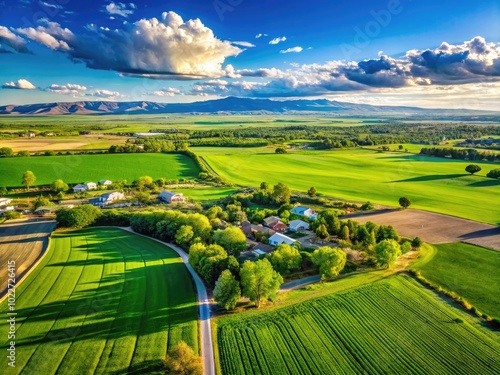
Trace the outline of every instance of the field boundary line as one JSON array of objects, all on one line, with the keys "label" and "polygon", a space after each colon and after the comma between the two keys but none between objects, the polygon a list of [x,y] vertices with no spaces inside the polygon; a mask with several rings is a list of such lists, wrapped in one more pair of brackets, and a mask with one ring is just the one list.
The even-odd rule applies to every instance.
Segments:
[{"label": "field boundary line", "polygon": [[[18,285],[19,287],[37,267],[43,260],[50,249],[52,232],[47,236],[47,245],[45,249],[43,249],[41,254],[35,262],[28,268],[27,272],[23,275],[21,275],[21,279],[18,283],[16,279],[15,288],[17,289]],[[4,295],[0,297],[0,304],[6,299],[8,295],[7,290],[6,290]]]}]

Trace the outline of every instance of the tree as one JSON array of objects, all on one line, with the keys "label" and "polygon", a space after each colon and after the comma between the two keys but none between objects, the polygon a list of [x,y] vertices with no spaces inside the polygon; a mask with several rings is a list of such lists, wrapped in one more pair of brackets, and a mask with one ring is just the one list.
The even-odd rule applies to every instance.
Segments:
[{"label": "tree", "polygon": [[266,182],[262,182],[260,185],[260,190],[269,190],[269,184]]},{"label": "tree", "polygon": [[146,204],[150,202],[150,195],[148,192],[144,192],[138,191],[139,192],[135,192],[134,195],[135,199],[141,204]]},{"label": "tree", "polygon": [[22,217],[22,214],[20,212],[14,211],[7,211],[6,213],[5,211],[5,216],[6,220],[11,220],[18,219]]},{"label": "tree", "polygon": [[270,254],[269,258],[272,265],[274,269],[278,271],[282,275],[286,275],[291,271],[299,268],[302,262],[302,258],[298,249],[287,244],[281,244]]},{"label": "tree", "polygon": [[406,197],[402,197],[400,198],[399,199],[399,203],[401,207],[405,209],[409,207],[411,205],[411,201]]},{"label": "tree", "polygon": [[286,149],[282,147],[279,147],[275,149],[275,153],[278,154],[285,154],[287,153]]},{"label": "tree", "polygon": [[182,225],[177,231],[175,235],[175,239],[177,243],[183,247],[187,247],[192,239],[193,239],[194,234],[193,229],[191,226],[187,225]]},{"label": "tree", "polygon": [[192,348],[187,345],[184,341],[180,341],[166,357],[164,362],[166,374],[177,375],[203,375],[203,364],[201,359],[202,358],[195,354]]},{"label": "tree", "polygon": [[333,248],[324,246],[319,248],[312,253],[311,259],[313,263],[319,266],[320,272],[322,278],[331,278],[336,276],[344,269],[346,262],[346,253],[342,250],[338,248]]},{"label": "tree", "polygon": [[375,251],[377,263],[379,266],[388,267],[395,262],[398,256],[401,255],[401,250],[400,246],[397,241],[391,239],[387,240],[383,240],[375,246]]},{"label": "tree", "polygon": [[487,177],[492,178],[500,178],[500,168],[497,168],[492,170],[487,173]]},{"label": "tree", "polygon": [[14,156],[14,154],[12,148],[6,147],[1,147],[0,150],[0,157],[10,157]]},{"label": "tree", "polygon": [[345,241],[350,241],[350,233],[348,225],[344,225],[342,229],[341,236]]},{"label": "tree", "polygon": [[317,193],[317,191],[315,187],[314,186],[310,188],[307,192],[308,196],[313,197],[315,197]]},{"label": "tree", "polygon": [[29,157],[31,155],[29,151],[23,150],[19,151],[18,151],[16,155],[18,157]]},{"label": "tree", "polygon": [[53,181],[51,185],[51,190],[56,193],[63,192],[67,191],[69,187],[68,188],[68,184],[64,183],[65,182],[61,179],[56,179],[58,180]]},{"label": "tree", "polygon": [[262,259],[255,262],[246,261],[241,268],[240,273],[241,283],[244,296],[249,298],[259,309],[262,299],[268,299],[273,300],[276,298],[280,286],[283,282],[282,276],[274,270],[270,262],[266,259]]},{"label": "tree", "polygon": [[33,204],[33,210],[35,210],[39,208],[39,207],[48,206],[54,205],[49,199],[41,195],[37,197]]},{"label": "tree", "polygon": [[377,234],[377,242],[380,242],[384,240],[391,239],[397,241],[399,240],[399,236],[395,228],[390,225],[381,225],[378,227]]},{"label": "tree", "polygon": [[215,243],[223,247],[228,253],[237,257],[241,251],[245,250],[246,246],[246,236],[239,227],[230,226],[223,230],[217,230],[214,234],[212,238]]},{"label": "tree", "polygon": [[36,180],[36,177],[33,172],[28,170],[23,173],[22,179],[22,183],[29,191],[30,186],[32,186]]},{"label": "tree", "polygon": [[230,310],[234,309],[241,296],[241,290],[238,282],[235,278],[233,274],[228,270],[224,270],[216,281],[214,290],[213,291],[213,296],[215,301],[226,310]]},{"label": "tree", "polygon": [[56,212],[56,218],[60,226],[65,227],[81,228],[93,224],[102,214],[101,210],[93,205],[85,204],[76,207],[72,209],[61,209]]},{"label": "tree", "polygon": [[322,240],[322,242],[329,237],[329,233],[327,227],[323,224],[321,224],[316,230],[315,232],[316,236]]},{"label": "tree", "polygon": [[282,183],[278,183],[278,184],[274,186],[272,196],[275,201],[278,205],[286,204],[290,202],[291,192],[290,188],[286,185]]},{"label": "tree", "polygon": [[471,174],[474,174],[480,171],[481,171],[481,167],[479,165],[473,164],[469,164],[465,169],[465,171]]},{"label": "tree", "polygon": [[0,188],[0,196],[3,196],[7,194],[8,192],[7,188],[3,186],[1,187]]},{"label": "tree", "polygon": [[137,183],[139,190],[142,190],[146,188],[152,188],[153,186],[153,178],[149,176],[144,176],[140,177]]},{"label": "tree", "polygon": [[411,243],[413,247],[417,248],[417,249],[421,247],[423,245],[423,241],[418,237],[415,237],[412,241]]},{"label": "tree", "polygon": [[65,196],[65,193],[62,191],[60,191],[56,196],[57,200],[60,201],[64,200]]}]

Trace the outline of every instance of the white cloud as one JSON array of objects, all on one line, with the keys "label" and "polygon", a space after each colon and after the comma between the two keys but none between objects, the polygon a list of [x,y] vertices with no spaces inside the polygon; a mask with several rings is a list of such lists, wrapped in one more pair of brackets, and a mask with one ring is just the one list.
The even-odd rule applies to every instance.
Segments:
[{"label": "white cloud", "polygon": [[69,42],[74,41],[74,35],[68,28],[62,28],[59,24],[55,22],[43,21],[46,26],[38,26],[36,29],[32,27],[26,28],[20,28],[16,29],[17,32],[24,35],[30,39],[44,45],[49,48],[54,50],[67,51],[71,49],[68,44]]},{"label": "white cloud", "polygon": [[169,88],[165,88],[151,92],[148,94],[151,95],[162,97],[168,96],[173,97],[173,96],[181,94],[181,90],[177,89],[179,88],[174,88],[170,87]]},{"label": "white cloud", "polygon": [[303,51],[303,48],[299,46],[297,46],[295,47],[290,48],[283,50],[282,50],[279,52],[283,54],[290,53],[299,53]]},{"label": "white cloud", "polygon": [[25,79],[20,79],[16,82],[8,82],[3,85],[2,88],[7,89],[16,89],[29,90],[33,90],[37,88],[32,83]]},{"label": "white cloud", "polygon": [[84,95],[91,97],[100,98],[106,100],[116,100],[124,97],[126,96],[120,93],[120,92],[103,89],[96,89]]},{"label": "white cloud", "polygon": [[21,37],[15,34],[7,28],[3,26],[0,26],[0,50],[3,50],[2,43],[11,48],[15,51],[25,53],[29,52],[26,46],[26,41]]},{"label": "white cloud", "polygon": [[249,42],[243,41],[232,41],[231,44],[243,47],[247,47],[250,48],[255,47],[255,45]]},{"label": "white cloud", "polygon": [[129,3],[129,5],[130,9],[127,9],[127,5],[121,2],[117,3],[111,2],[110,4],[106,5],[105,9],[106,9],[107,13],[111,15],[118,15],[126,18],[130,15],[134,13],[134,11],[136,8],[135,4],[131,3]]},{"label": "white cloud", "polygon": [[43,6],[56,9],[63,9],[63,7],[59,4],[51,3],[43,1],[39,1],[39,3],[42,7]]},{"label": "white cloud", "polygon": [[81,85],[68,83],[68,84],[63,85],[53,84],[49,86],[49,87],[45,89],[46,91],[51,92],[58,94],[65,95],[70,95],[74,97],[78,96],[78,95],[82,94],[82,91],[86,91],[87,87]]},{"label": "white cloud", "polygon": [[284,36],[282,37],[275,38],[270,41],[269,40],[269,44],[273,45],[280,44],[278,43],[283,42],[287,40],[288,39]]},{"label": "white cloud", "polygon": [[267,34],[259,33],[254,37],[258,39],[259,38],[264,37],[269,35]]}]

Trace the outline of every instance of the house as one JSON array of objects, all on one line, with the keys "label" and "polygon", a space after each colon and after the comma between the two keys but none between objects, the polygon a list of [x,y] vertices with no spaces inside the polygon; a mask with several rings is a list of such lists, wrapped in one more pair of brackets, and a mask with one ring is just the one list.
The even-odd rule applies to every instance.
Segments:
[{"label": "house", "polygon": [[275,233],[274,235],[269,238],[269,244],[274,246],[278,246],[284,243],[291,245],[297,241],[287,236],[280,233]]},{"label": "house", "polygon": [[255,238],[255,233],[258,232],[271,235],[275,234],[276,232],[270,228],[262,226],[263,225],[256,225],[252,224],[248,221],[244,221],[241,225],[241,229],[246,236],[246,237],[251,239]]},{"label": "house", "polygon": [[270,245],[259,243],[258,244],[254,246],[253,251],[258,254],[261,255],[262,253],[267,254],[272,253],[270,252],[274,251],[274,247]]},{"label": "house", "polygon": [[59,207],[55,206],[44,206],[37,208],[34,212],[35,214],[40,215],[45,215],[54,214],[55,212]]},{"label": "house", "polygon": [[98,184],[102,186],[108,186],[112,184],[112,181],[104,179],[100,180],[99,180]]},{"label": "house", "polygon": [[281,220],[281,218],[277,216],[271,216],[264,219],[264,224],[265,226],[269,226],[271,224]]},{"label": "house", "polygon": [[267,225],[276,232],[283,232],[287,231],[288,228],[286,224],[285,224],[280,221],[277,221]]},{"label": "house", "polygon": [[301,220],[294,220],[289,223],[289,227],[290,231],[298,232],[302,231],[310,229],[309,228],[309,223],[306,222]]},{"label": "house", "polygon": [[0,207],[7,206],[12,202],[12,199],[10,198],[0,198]]},{"label": "house", "polygon": [[88,190],[88,186],[85,184],[78,184],[73,187],[73,191],[76,193],[80,193],[84,192]]},{"label": "house", "polygon": [[302,206],[298,205],[300,206],[295,206],[290,212],[297,215],[309,218],[309,219],[314,220],[317,218],[317,214],[313,209],[303,206]]},{"label": "house", "polygon": [[172,191],[163,190],[158,196],[158,198],[168,203],[172,203],[185,202],[186,198],[180,193],[170,192]]},{"label": "house", "polygon": [[97,184],[93,182],[87,182],[85,185],[87,186],[88,190],[93,190],[97,189]]},{"label": "house", "polygon": [[102,207],[110,204],[114,202],[114,201],[121,200],[125,198],[124,194],[119,192],[109,192],[111,193],[106,193],[101,195],[100,197],[94,198],[89,200],[89,203],[93,205],[98,207]]}]

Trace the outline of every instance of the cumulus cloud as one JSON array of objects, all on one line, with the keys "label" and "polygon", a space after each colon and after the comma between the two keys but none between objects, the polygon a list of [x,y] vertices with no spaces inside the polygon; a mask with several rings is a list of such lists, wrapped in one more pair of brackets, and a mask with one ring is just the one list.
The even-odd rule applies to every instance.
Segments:
[{"label": "cumulus cloud", "polygon": [[105,100],[115,100],[126,97],[125,96],[119,92],[103,89],[96,89],[84,95],[86,96],[95,98],[99,98]]},{"label": "cumulus cloud", "polygon": [[225,70],[222,66],[227,57],[238,55],[242,50],[228,41],[223,41],[215,37],[214,33],[198,19],[185,21],[174,12],[164,12],[160,19],[142,19],[134,23],[124,22],[120,28],[112,30],[92,24],[87,26],[84,34],[74,35],[70,30],[61,27],[58,23],[45,21],[43,25],[33,28],[18,28],[17,32],[49,48],[66,53],[74,62],[83,62],[91,69],[110,70],[141,77],[169,79],[215,77],[225,75]]},{"label": "cumulus cloud", "polygon": [[45,91],[52,92],[57,94],[66,95],[70,95],[74,97],[75,97],[82,93],[82,92],[87,90],[87,87],[81,85],[68,83],[68,84],[63,85],[53,84],[46,88]]},{"label": "cumulus cloud", "polygon": [[134,13],[134,11],[136,8],[135,4],[131,3],[130,2],[128,6],[125,4],[120,2],[118,3],[111,2],[110,4],[106,5],[105,9],[108,14],[113,15],[118,15],[126,18],[130,15]]},{"label": "cumulus cloud", "polygon": [[235,41],[231,42],[233,45],[237,45],[238,46],[250,48],[255,47],[255,45],[249,42],[243,41]]},{"label": "cumulus cloud", "polygon": [[283,37],[279,37],[275,38],[270,41],[269,40],[269,44],[274,45],[278,44],[287,40],[287,39],[284,35]]},{"label": "cumulus cloud", "polygon": [[169,88],[165,88],[151,92],[148,94],[151,95],[162,97],[168,96],[173,97],[173,96],[181,94],[181,90],[177,89],[179,88],[174,88],[170,87]]},{"label": "cumulus cloud", "polygon": [[295,46],[297,47],[294,47],[283,50],[280,51],[281,54],[292,53],[299,53],[303,51],[303,48],[299,46]]},{"label": "cumulus cloud", "polygon": [[26,45],[26,41],[21,37],[15,34],[7,28],[3,26],[0,26],[0,51],[9,51],[3,47],[4,45],[15,51],[22,53],[27,53],[29,52]]},{"label": "cumulus cloud", "polygon": [[16,82],[8,82],[3,85],[2,84],[2,88],[7,89],[14,89],[29,90],[33,90],[37,88],[32,83],[25,79],[20,79]]}]

